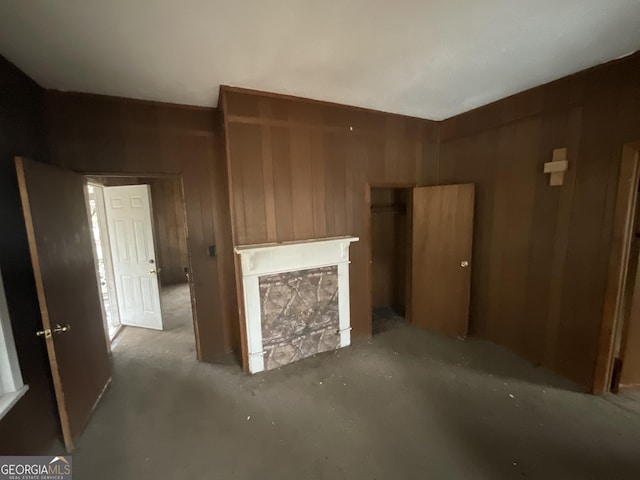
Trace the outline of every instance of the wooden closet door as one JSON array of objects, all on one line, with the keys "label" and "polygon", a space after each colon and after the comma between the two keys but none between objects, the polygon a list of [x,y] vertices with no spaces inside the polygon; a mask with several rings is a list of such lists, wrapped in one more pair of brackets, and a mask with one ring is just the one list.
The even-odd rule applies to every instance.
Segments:
[{"label": "wooden closet door", "polygon": [[474,184],[469,184],[413,188],[412,200],[412,247],[411,320],[413,324],[434,332],[454,336],[466,336],[468,331],[469,307],[474,206]]}]

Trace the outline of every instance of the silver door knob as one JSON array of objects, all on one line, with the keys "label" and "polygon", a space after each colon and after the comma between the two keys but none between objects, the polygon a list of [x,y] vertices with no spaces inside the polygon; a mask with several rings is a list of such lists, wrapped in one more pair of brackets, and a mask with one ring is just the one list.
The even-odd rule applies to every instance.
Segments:
[{"label": "silver door knob", "polygon": [[461,260],[460,266],[463,268],[467,268],[469,266],[469,262],[465,260],[463,260],[462,262]]},{"label": "silver door knob", "polygon": [[62,326],[59,324],[57,324],[55,328],[51,331],[54,333],[59,333],[57,334],[68,332],[71,328],[69,324]]}]

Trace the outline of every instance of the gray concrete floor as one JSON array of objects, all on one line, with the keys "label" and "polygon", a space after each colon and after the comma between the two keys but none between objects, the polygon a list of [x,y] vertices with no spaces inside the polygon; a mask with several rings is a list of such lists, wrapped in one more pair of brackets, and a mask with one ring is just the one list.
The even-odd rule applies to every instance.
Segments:
[{"label": "gray concrete floor", "polygon": [[640,414],[603,399],[580,393],[572,385],[491,344],[473,339],[462,341],[439,337],[406,325],[379,329],[380,334],[339,351],[322,354],[279,369],[248,377],[231,360],[215,365],[196,362],[187,288],[176,288],[167,298],[173,298],[168,331],[160,332],[127,328],[114,351],[113,385],[104,397],[73,456],[75,478],[80,480],[177,479],[370,479],[636,479],[640,477]]}]

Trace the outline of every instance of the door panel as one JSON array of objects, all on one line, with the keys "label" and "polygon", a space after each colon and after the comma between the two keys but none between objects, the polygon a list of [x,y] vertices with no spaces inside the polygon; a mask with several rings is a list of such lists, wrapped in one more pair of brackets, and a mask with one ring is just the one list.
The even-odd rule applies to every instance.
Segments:
[{"label": "door panel", "polygon": [[474,184],[414,188],[412,210],[412,269],[411,322],[416,325],[435,332],[453,336],[466,336],[468,331],[468,316],[470,288],[474,201]]},{"label": "door panel", "polygon": [[156,260],[149,185],[128,185],[104,188],[106,214],[110,241],[113,253],[113,265],[121,324],[156,329],[163,329],[162,322]]},{"label": "door panel", "polygon": [[102,315],[102,309],[86,201],[84,193],[84,178],[74,173],[25,159],[16,158],[16,168],[44,331],[53,329],[58,325],[71,327],[66,332],[43,335],[46,344],[66,449],[71,452],[77,439],[84,429],[94,408],[110,380],[111,367]]}]

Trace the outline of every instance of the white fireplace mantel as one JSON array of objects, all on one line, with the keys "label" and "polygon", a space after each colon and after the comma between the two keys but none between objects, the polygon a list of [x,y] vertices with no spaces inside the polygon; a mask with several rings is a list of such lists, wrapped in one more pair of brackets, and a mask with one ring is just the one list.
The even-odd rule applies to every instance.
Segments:
[{"label": "white fireplace mantel", "polygon": [[260,276],[292,271],[304,270],[337,265],[338,273],[338,287],[340,347],[348,346],[350,342],[349,260],[349,247],[352,242],[359,241],[358,237],[344,236],[303,241],[241,246],[234,247],[235,252],[240,255],[243,281],[243,287],[249,363],[249,372],[254,373],[263,371],[264,368],[259,280]]}]

